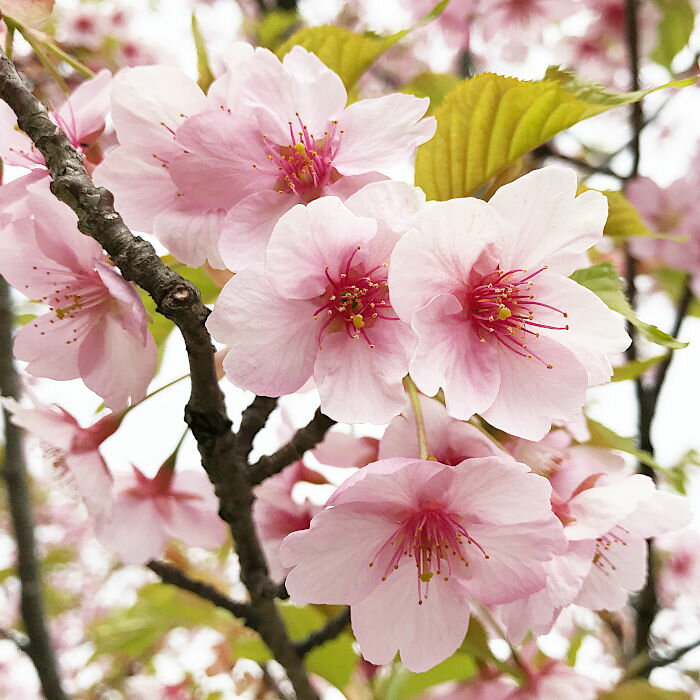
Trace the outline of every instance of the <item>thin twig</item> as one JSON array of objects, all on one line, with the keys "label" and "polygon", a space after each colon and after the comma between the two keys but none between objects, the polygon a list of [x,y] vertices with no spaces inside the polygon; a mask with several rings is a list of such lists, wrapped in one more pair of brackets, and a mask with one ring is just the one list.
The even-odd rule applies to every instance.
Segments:
[{"label": "thin twig", "polygon": [[177,567],[163,561],[153,560],[146,565],[166,583],[187,591],[196,595],[201,598],[210,602],[216,606],[225,609],[236,617],[244,620],[249,627],[256,629],[253,609],[248,603],[235,601],[230,598],[208,583],[194,579]]},{"label": "thin twig", "polygon": [[188,356],[191,379],[191,394],[185,410],[185,419],[195,437],[204,467],[213,485],[220,504],[219,514],[232,531],[241,568],[241,579],[249,592],[254,615],[259,622],[257,630],[278,662],[285,668],[299,700],[317,700],[318,695],[311,686],[302,661],[288,636],[284,622],[270,595],[272,587],[264,555],[252,518],[253,493],[245,466],[235,457],[235,440],[216,374],[213,343],[204,323],[209,313],[197,288],[163,263],[151,245],[131,232],[113,207],[113,195],[103,188],[96,187],[86,172],[82,159],[61,129],[51,122],[43,106],[24,85],[12,63],[0,51],[0,98],[5,100],[17,115],[19,127],[30,137],[44,157],[52,178],[51,191],[77,214],[79,230],[99,242],[126,279],[134,281],[151,295],[158,311],[176,324],[183,336]]},{"label": "thin twig", "polygon": [[253,485],[258,484],[267,478],[278,473],[296,460],[301,458],[304,453],[322,441],[326,433],[336,422],[324,414],[318,409],[313,418],[307,425],[299,430],[289,442],[272,454],[263,457],[250,467],[250,480]]},{"label": "thin twig", "polygon": [[654,669],[664,667],[675,663],[681,659],[684,655],[700,646],[700,638],[688,644],[677,648],[663,655],[655,654],[643,653],[632,661],[623,676],[622,681],[626,681],[635,678],[648,678],[651,673]]},{"label": "thin twig", "polygon": [[602,174],[624,182],[625,178],[606,165],[598,165],[592,164],[578,158],[564,154],[555,149],[550,143],[546,143],[532,151],[533,155],[540,158],[551,157],[568,163],[586,171],[592,174]]},{"label": "thin twig", "polygon": [[[28,637],[28,643],[22,647],[35,666],[44,695],[49,700],[66,700],[67,696],[63,690],[56,659],[49,633],[43,596],[40,569],[37,558],[31,498],[22,443],[22,432],[11,420],[8,412],[3,409],[5,430],[5,445],[2,474],[6,484],[8,505],[17,546],[17,571],[21,588],[20,612]],[[0,395],[19,399],[20,394],[18,378],[13,363],[11,330],[13,326],[13,316],[9,286],[0,275]]]},{"label": "thin twig", "polygon": [[236,434],[236,454],[239,459],[243,460],[247,460],[252,449],[253,441],[255,437],[265,425],[270,415],[275,409],[277,405],[278,399],[262,396],[256,396],[251,404],[244,410],[242,414],[240,427]]},{"label": "thin twig", "polygon": [[350,608],[346,608],[340,613],[331,619],[321,628],[309,634],[307,638],[294,644],[297,651],[302,657],[323,644],[334,639],[340,635],[350,622]]}]

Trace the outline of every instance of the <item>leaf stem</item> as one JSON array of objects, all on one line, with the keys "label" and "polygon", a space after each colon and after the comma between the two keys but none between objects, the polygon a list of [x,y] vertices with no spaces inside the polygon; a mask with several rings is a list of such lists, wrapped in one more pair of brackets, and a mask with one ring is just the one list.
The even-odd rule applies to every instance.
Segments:
[{"label": "leaf stem", "polygon": [[418,391],[412,379],[407,375],[404,379],[404,385],[409,396],[411,403],[415,419],[417,433],[417,437],[420,455],[420,459],[427,460],[429,457],[424,419]]}]

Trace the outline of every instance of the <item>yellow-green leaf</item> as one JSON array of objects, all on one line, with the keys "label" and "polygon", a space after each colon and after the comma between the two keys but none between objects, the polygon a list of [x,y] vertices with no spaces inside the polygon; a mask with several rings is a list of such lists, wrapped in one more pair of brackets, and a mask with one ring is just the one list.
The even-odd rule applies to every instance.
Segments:
[{"label": "yellow-green leaf", "polygon": [[[492,177],[515,160],[576,123],[620,105],[634,102],[656,89],[622,94],[614,93],[599,85],[582,81],[573,74],[555,67],[548,70],[544,80],[528,82],[487,72],[464,81],[446,96],[443,105],[434,112],[438,123],[435,137],[418,149],[416,161],[416,184],[424,189],[429,199],[443,200],[475,194]],[[662,87],[681,87],[692,84],[696,79],[670,82]]]},{"label": "yellow-green leaf", "polygon": [[414,27],[386,36],[380,36],[373,33],[357,34],[341,27],[331,26],[323,26],[303,28],[290,37],[276,52],[280,59],[293,47],[298,45],[317,55],[328,67],[339,75],[349,91],[361,76],[381,55],[414,29],[431,21],[441,14],[449,0],[442,0]]},{"label": "yellow-green leaf", "polygon": [[383,700],[407,700],[417,696],[429,688],[440,683],[453,680],[464,680],[474,675],[476,671],[476,664],[471,657],[463,653],[458,652],[425,673],[413,673],[400,666],[396,667],[387,684]]},{"label": "yellow-green leaf", "polygon": [[687,44],[694,28],[695,16],[693,6],[689,0],[653,0],[663,15],[658,26],[658,37],[656,46],[650,55],[652,60],[670,70],[674,58]]},{"label": "yellow-green leaf", "polygon": [[202,90],[206,92],[211,84],[215,79],[210,67],[206,45],[195,14],[193,11],[191,18],[191,30],[196,52],[198,78],[197,83]]},{"label": "yellow-green leaf", "polygon": [[637,360],[614,368],[611,381],[616,382],[628,380],[637,378],[649,369],[665,359],[668,354],[661,354],[642,360]]},{"label": "yellow-green leaf", "polygon": [[673,349],[685,348],[688,344],[679,341],[655,326],[641,321],[636,315],[623,293],[620,279],[612,263],[606,262],[576,271],[571,275],[571,279],[584,286],[593,292],[613,310],[619,313],[638,329],[645,338],[657,344]]},{"label": "yellow-green leaf", "polygon": [[640,462],[656,470],[665,471],[654,459],[649,453],[636,447],[634,438],[622,436],[606,426],[588,417],[587,418],[587,426],[590,433],[590,437],[588,444],[593,446],[619,450],[627,453],[635,457]]},{"label": "yellow-green leaf", "polygon": [[430,109],[429,113],[432,114],[442,103],[447,94],[458,85],[460,81],[458,77],[452,74],[442,73],[423,72],[414,77],[411,81],[402,88],[403,92],[414,95],[418,97],[428,97],[430,100]]},{"label": "yellow-green leaf", "polygon": [[300,21],[299,16],[296,10],[291,10],[280,9],[267,12],[255,28],[256,37],[257,39],[256,44],[274,51],[286,40],[287,40],[296,28]]}]

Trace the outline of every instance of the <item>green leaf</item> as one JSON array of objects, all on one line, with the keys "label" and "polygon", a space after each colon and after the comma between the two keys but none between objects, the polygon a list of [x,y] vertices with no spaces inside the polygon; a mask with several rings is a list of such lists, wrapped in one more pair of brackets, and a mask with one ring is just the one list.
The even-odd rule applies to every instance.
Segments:
[{"label": "green leaf", "polygon": [[608,200],[608,215],[603,234],[620,239],[631,237],[656,237],[656,234],[647,227],[638,211],[621,192],[612,190],[603,190],[602,192]]},{"label": "green leaf", "polygon": [[658,26],[658,35],[657,44],[649,56],[652,60],[671,71],[671,65],[675,57],[687,44],[694,28],[695,16],[694,10],[690,0],[653,0],[663,15]]},{"label": "green leaf", "polygon": [[387,36],[379,36],[373,33],[357,34],[341,27],[329,26],[308,27],[300,30],[287,40],[277,51],[278,58],[282,58],[293,47],[299,45],[317,55],[328,67],[339,75],[348,91],[361,76],[381,55],[413,30],[431,21],[441,14],[450,0],[443,0],[413,27]]},{"label": "green leaf", "polygon": [[299,16],[296,10],[277,9],[266,13],[255,29],[256,37],[256,44],[274,51],[279,47],[281,43],[288,39],[292,32],[300,22]]},{"label": "green leaf", "polygon": [[623,683],[612,690],[598,696],[598,700],[691,700],[691,696],[683,691],[675,691],[656,687],[651,685],[647,680],[637,679]]},{"label": "green leaf", "polygon": [[662,361],[667,357],[667,354],[660,354],[644,360],[637,360],[614,368],[611,381],[616,382],[635,379],[642,375],[648,369]]},{"label": "green leaf", "polygon": [[476,671],[476,665],[471,656],[458,652],[425,673],[413,673],[397,664],[393,673],[387,684],[383,700],[408,700],[437,684],[453,680],[464,680],[473,676]]},{"label": "green leaf", "polygon": [[[475,194],[493,176],[520,157],[576,123],[620,105],[634,102],[655,89],[630,93],[614,93],[597,84],[583,82],[572,73],[555,68],[549,68],[543,81],[523,81],[490,73],[485,73],[463,81],[450,93],[435,114],[438,123],[436,133],[432,140],[418,148],[416,162],[416,184],[424,189],[428,199],[443,200]],[[680,87],[694,83],[695,79],[669,83],[660,87]]]},{"label": "green leaf", "polygon": [[665,471],[648,452],[637,448],[633,437],[623,437],[608,427],[586,416],[587,425],[591,437],[587,444],[598,447],[602,447],[619,450],[632,455],[640,462],[654,469],[664,472]]},{"label": "green leaf", "polygon": [[666,482],[679,493],[686,496],[688,478],[688,472],[690,468],[695,468],[700,467],[700,454],[695,448],[687,451],[675,465],[664,472]]},{"label": "green leaf", "polygon": [[436,108],[440,106],[448,93],[456,87],[460,81],[458,77],[452,74],[424,72],[414,77],[411,81],[402,88],[402,92],[414,95],[419,98],[426,97],[430,98],[430,107],[429,114],[432,114]]},{"label": "green leaf", "polygon": [[578,270],[571,275],[571,279],[592,291],[613,310],[619,313],[637,328],[645,338],[657,344],[673,349],[685,348],[688,344],[677,340],[654,325],[645,323],[638,318],[632,309],[623,292],[620,279],[615,268],[612,263],[606,262],[583,269]]},{"label": "green leaf", "polygon": [[198,78],[197,83],[202,90],[206,92],[211,84],[215,79],[210,67],[206,45],[195,14],[193,11],[191,19],[191,29],[196,52]]}]

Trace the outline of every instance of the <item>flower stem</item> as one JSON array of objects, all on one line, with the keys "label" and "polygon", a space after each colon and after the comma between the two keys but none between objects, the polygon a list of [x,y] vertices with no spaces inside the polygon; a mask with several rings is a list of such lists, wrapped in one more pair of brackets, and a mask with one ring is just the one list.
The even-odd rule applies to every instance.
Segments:
[{"label": "flower stem", "polygon": [[420,459],[425,460],[429,459],[425,426],[421,405],[420,404],[419,393],[412,379],[407,375],[404,379],[404,385],[409,396],[413,410],[416,426],[418,443],[420,455]]},{"label": "flower stem", "polygon": [[162,391],[191,376],[188,373],[171,381],[155,390],[146,396],[138,402],[131,405],[124,410],[123,414],[124,416],[130,411],[137,406],[156,395]]}]

